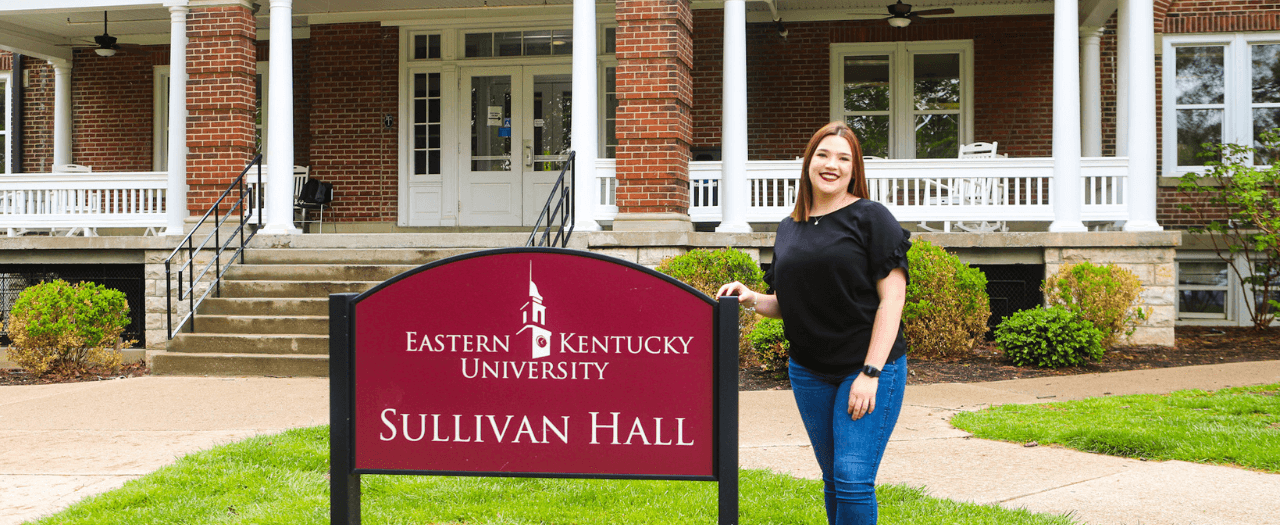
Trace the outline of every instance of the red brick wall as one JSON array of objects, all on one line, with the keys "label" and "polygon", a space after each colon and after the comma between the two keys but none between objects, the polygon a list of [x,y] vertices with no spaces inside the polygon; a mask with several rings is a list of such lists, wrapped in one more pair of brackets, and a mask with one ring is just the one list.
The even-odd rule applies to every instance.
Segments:
[{"label": "red brick wall", "polygon": [[79,49],[74,52],[72,73],[71,94],[73,104],[72,163],[91,166],[95,172],[149,171],[153,169],[153,145],[154,69],[158,56],[167,61],[167,46],[157,49],[127,48],[110,57],[97,56],[91,49]]},{"label": "red brick wall", "polygon": [[334,183],[333,215],[337,221],[394,221],[396,217],[398,172],[397,129],[383,129],[382,118],[384,114],[397,114],[398,27],[381,27],[378,23],[312,25],[310,47],[310,165],[315,178]]},{"label": "red brick wall", "polygon": [[[1191,33],[1253,31],[1272,31],[1280,29],[1280,6],[1273,0],[1176,0],[1157,3],[1156,31],[1168,34]],[[1167,9],[1163,21],[1158,15],[1162,7]]]},{"label": "red brick wall", "polygon": [[[829,50],[832,43],[950,40],[972,40],[974,44],[974,140],[1000,142],[1000,150],[1014,156],[1050,156],[1052,119],[1052,16],[1017,16],[931,19],[902,29],[889,27],[882,21],[787,23],[789,36],[783,41],[773,23],[748,24],[748,117],[750,158],[754,160],[789,159],[799,156],[812,133],[830,119],[830,79]],[[719,144],[720,51],[703,51],[703,40],[721,39],[722,11],[696,11],[694,27],[714,34],[696,34],[695,69],[694,144],[702,148]]]},{"label": "red brick wall", "polygon": [[188,183],[188,209],[194,213],[203,213],[253,157],[254,135],[256,48],[256,22],[250,10],[239,5],[193,9],[188,19],[189,54],[187,68],[189,78],[188,91]]},{"label": "red brick wall", "polygon": [[[23,69],[28,72],[29,85],[24,89],[23,108],[24,125],[23,130],[23,172],[51,172],[53,163],[53,122],[55,93],[54,88],[54,69],[48,62],[34,59],[23,59]],[[15,81],[22,82],[21,73],[15,72]]]},{"label": "red brick wall", "polygon": [[693,132],[692,106],[693,18],[689,0],[619,0],[616,5],[617,33],[617,84],[619,103],[618,113],[617,188],[616,200],[620,213],[687,213],[689,200],[688,187],[688,164]]}]

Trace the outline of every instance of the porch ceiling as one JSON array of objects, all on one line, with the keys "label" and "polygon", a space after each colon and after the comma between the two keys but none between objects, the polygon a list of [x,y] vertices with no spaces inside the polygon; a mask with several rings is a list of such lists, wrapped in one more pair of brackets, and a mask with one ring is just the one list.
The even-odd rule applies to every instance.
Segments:
[{"label": "porch ceiling", "polygon": [[[130,2],[99,0],[96,7],[39,9],[0,10],[0,48],[43,52],[45,56],[69,57],[69,53],[56,53],[74,46],[93,47],[93,37],[102,33],[102,12],[109,11],[109,33],[125,44],[161,44],[169,42],[169,18],[167,9],[160,4],[122,5]],[[401,22],[422,18],[424,13],[452,12],[450,18],[547,14],[547,5],[567,15],[573,0],[294,0],[294,28],[323,23],[367,21]],[[885,8],[895,0],[772,0],[773,6],[783,21],[849,20],[882,18],[887,15]],[[946,7],[955,8],[955,17],[1052,13],[1053,0],[906,0],[918,10]],[[748,0],[748,21],[763,22],[773,18],[769,3],[761,0]],[[258,0],[263,5],[257,21],[261,31],[269,26],[269,2]],[[693,0],[694,9],[719,9],[723,0]],[[612,10],[614,3],[597,1],[599,13],[606,14]],[[1082,0],[1082,19],[1086,17],[1087,4],[1096,4],[1100,0]]]}]

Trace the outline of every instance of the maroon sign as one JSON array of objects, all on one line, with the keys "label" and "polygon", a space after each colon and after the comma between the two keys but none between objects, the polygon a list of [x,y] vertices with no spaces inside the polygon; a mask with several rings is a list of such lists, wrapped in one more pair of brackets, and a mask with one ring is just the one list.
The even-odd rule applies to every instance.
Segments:
[{"label": "maroon sign", "polygon": [[711,478],[715,476],[715,305],[698,293],[638,266],[562,250],[509,250],[456,259],[396,278],[354,300],[352,415],[353,469],[365,472],[402,471],[507,474],[576,474],[625,477],[663,476]]}]

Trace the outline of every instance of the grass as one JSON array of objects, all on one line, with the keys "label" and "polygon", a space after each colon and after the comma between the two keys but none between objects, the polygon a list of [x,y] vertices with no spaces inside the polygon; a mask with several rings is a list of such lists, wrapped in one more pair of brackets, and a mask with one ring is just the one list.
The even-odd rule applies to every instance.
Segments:
[{"label": "grass", "polygon": [[[328,427],[315,427],[255,438],[193,454],[117,490],[85,500],[60,513],[38,522],[42,525],[63,524],[328,524]],[[716,487],[712,482],[696,482],[399,476],[363,476],[363,523],[374,524],[708,524],[716,523]],[[1073,522],[1067,517],[931,498],[919,489],[900,486],[880,486],[881,524],[950,524],[1067,525]],[[820,482],[747,469],[741,473],[741,524],[825,524]]]},{"label": "grass", "polygon": [[1156,460],[1174,460],[1231,465],[1273,473],[1280,473],[1280,383],[1268,385],[1225,389],[1218,391],[1185,390],[1163,395],[1133,395],[1034,405],[1009,405],[955,415],[952,424],[981,438],[1024,443],[1055,444],[1079,450],[1118,456]]}]

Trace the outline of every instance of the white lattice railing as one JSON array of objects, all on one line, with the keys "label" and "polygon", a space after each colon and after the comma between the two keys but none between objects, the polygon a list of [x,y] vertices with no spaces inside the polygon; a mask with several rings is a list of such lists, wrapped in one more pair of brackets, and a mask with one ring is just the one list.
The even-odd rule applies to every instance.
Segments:
[{"label": "white lattice railing", "polygon": [[[1051,158],[1001,158],[964,160],[950,159],[894,160],[867,160],[866,167],[871,198],[884,204],[903,222],[936,221],[1053,221],[1052,196],[1053,162]],[[1081,219],[1091,221],[1118,221],[1128,219],[1127,180],[1128,163],[1126,158],[1082,158],[1081,177]],[[792,211],[796,196],[801,160],[783,161],[749,161],[746,170],[750,198],[746,214],[748,222],[777,222]],[[720,197],[721,162],[691,162],[689,171],[691,204],[689,217],[696,222],[718,222],[721,216]],[[595,220],[612,220],[618,212],[612,195],[616,188],[614,160],[598,160],[596,173],[600,195],[594,215]]]},{"label": "white lattice railing", "polygon": [[168,175],[164,172],[133,172],[129,173],[78,173],[22,174],[0,176],[0,231],[12,235],[22,230],[78,230],[91,235],[95,227],[139,227],[146,228],[163,227],[166,223],[165,201]]}]

